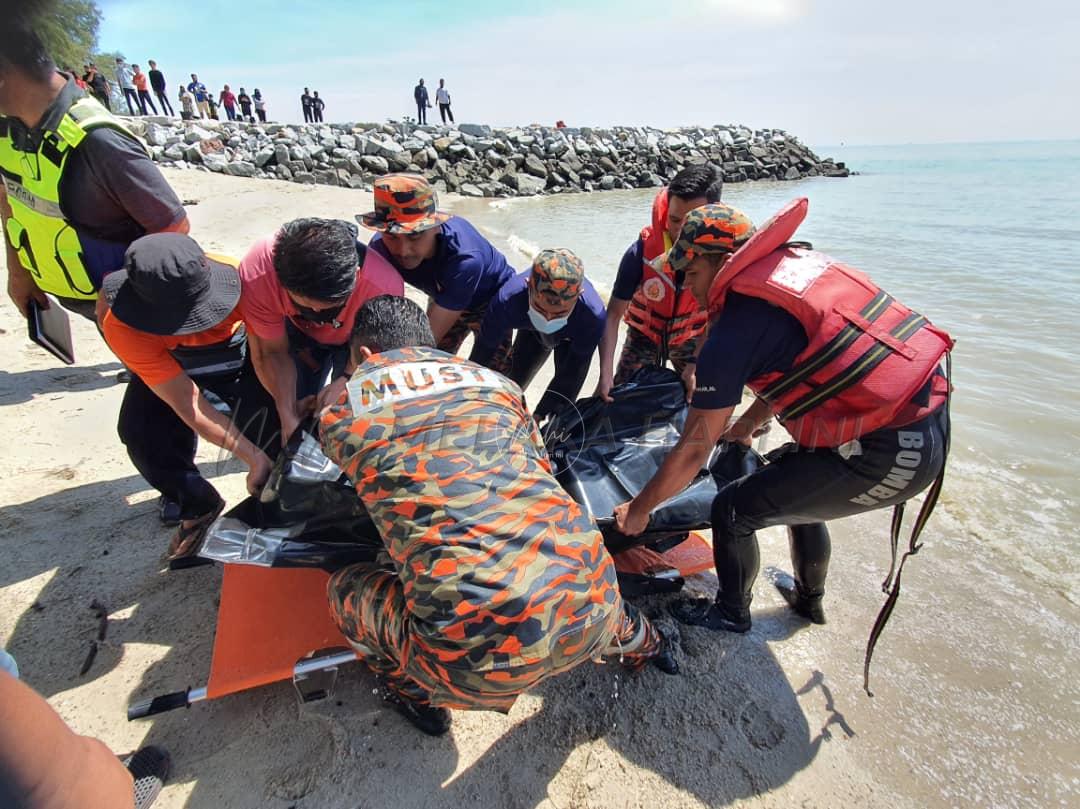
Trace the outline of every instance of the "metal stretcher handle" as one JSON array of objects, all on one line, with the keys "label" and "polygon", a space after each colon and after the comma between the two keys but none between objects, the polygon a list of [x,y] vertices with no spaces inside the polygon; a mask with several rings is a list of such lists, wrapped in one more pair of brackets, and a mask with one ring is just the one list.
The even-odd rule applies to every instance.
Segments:
[{"label": "metal stretcher handle", "polygon": [[188,689],[155,697],[151,699],[135,703],[129,706],[127,716],[129,721],[147,717],[183,707],[189,707],[191,703],[206,700],[206,687],[197,689]]}]

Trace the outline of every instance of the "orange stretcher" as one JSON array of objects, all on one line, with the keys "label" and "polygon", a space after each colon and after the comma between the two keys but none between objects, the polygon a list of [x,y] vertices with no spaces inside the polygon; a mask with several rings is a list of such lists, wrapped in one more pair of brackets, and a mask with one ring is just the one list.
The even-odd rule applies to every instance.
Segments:
[{"label": "orange stretcher", "polygon": [[[338,667],[358,659],[331,618],[326,590],[329,573],[317,568],[271,568],[227,563],[224,568],[213,653],[208,681],[204,687],[175,692],[132,704],[127,711],[129,721],[291,678],[303,703],[325,698],[331,695]],[[685,541],[661,554],[644,547],[632,548],[615,556],[618,571],[646,575],[690,576],[713,567],[712,549],[701,534],[692,533]]]}]

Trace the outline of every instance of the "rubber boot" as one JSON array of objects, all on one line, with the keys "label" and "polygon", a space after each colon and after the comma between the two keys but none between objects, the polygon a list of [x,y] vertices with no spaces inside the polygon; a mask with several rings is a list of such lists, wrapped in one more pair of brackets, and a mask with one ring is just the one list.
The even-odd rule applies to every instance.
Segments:
[{"label": "rubber boot", "polygon": [[822,603],[829,561],[831,554],[831,541],[826,525],[822,523],[789,526],[789,544],[794,571],[793,577],[781,572],[773,578],[775,586],[796,613],[816,624],[826,624]]},{"label": "rubber boot", "polygon": [[665,636],[661,635],[661,640],[660,647],[655,655],[650,661],[652,665],[664,673],[670,675],[679,675],[679,666],[673,651],[670,639]]},{"label": "rubber boot", "polygon": [[737,633],[746,633],[751,627],[750,605],[752,600],[752,586],[758,572],[760,561],[758,544],[754,532],[738,526],[732,502],[736,487],[730,485],[719,493],[712,504],[711,515],[714,560],[719,586],[715,602],[710,602],[706,599],[687,599],[674,603],[669,609],[673,616],[682,623]]},{"label": "rubber boot", "polygon": [[438,737],[447,733],[451,725],[451,715],[448,709],[433,706],[425,702],[420,702],[388,688],[386,692],[386,701],[415,727],[427,735]]},{"label": "rubber boot", "polygon": [[713,601],[703,598],[696,599],[681,599],[669,605],[669,611],[680,623],[708,628],[713,630],[737,633],[744,633],[750,630],[752,624],[749,607],[750,599],[746,598],[744,602],[739,604],[732,604],[721,601]]},{"label": "rubber boot", "polygon": [[773,577],[773,583],[779,592],[795,612],[813,623],[822,625],[826,623],[826,619],[823,608],[823,592],[815,593],[809,593],[789,573],[777,572]]}]

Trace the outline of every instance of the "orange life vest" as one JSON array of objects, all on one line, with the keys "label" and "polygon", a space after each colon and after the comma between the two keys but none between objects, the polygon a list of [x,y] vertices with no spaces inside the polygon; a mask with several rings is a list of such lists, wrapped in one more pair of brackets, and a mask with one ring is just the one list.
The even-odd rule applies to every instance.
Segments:
[{"label": "orange life vest", "polygon": [[[787,311],[799,321],[810,340],[790,371],[766,374],[750,381],[747,386],[771,405],[772,411],[801,446],[834,448],[880,428],[909,424],[941,407],[948,395],[948,382],[937,371],[941,359],[954,346],[951,336],[877,287],[865,274],[826,255],[788,242],[807,214],[808,199],[795,199],[760,229],[724,265],[709,289],[709,316],[717,316],[728,291],[759,298]],[[909,400],[933,377],[929,403],[922,407]]]},{"label": "orange life vest", "polygon": [[699,305],[688,287],[683,287],[680,279],[668,267],[666,255],[672,244],[666,230],[668,210],[668,193],[666,187],[658,193],[653,204],[651,225],[642,229],[640,236],[643,243],[643,273],[642,280],[629,304],[624,321],[659,345],[663,345],[665,336],[668,348],[683,344],[702,335],[707,321],[707,314]]}]

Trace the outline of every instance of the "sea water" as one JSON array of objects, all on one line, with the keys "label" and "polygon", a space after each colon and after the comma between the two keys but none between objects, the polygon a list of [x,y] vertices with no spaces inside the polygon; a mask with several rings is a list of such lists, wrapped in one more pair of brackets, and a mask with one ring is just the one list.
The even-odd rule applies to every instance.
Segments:
[{"label": "sea water", "polygon": [[[885,289],[950,332],[957,341],[954,357],[953,442],[949,473],[941,505],[953,527],[973,543],[972,552],[997,554],[1005,565],[1080,604],[1080,570],[1076,527],[1080,519],[1080,388],[1076,328],[1080,323],[1080,142],[821,147],[815,151],[844,162],[859,175],[844,179],[812,178],[800,181],[729,184],[722,199],[761,222],[794,197],[809,197],[809,216],[796,237],[867,272]],[[648,220],[655,189],[464,203],[454,208],[488,233],[520,270],[541,247],[568,247],[582,257],[587,274],[604,296],[609,292],[622,254]]]}]

